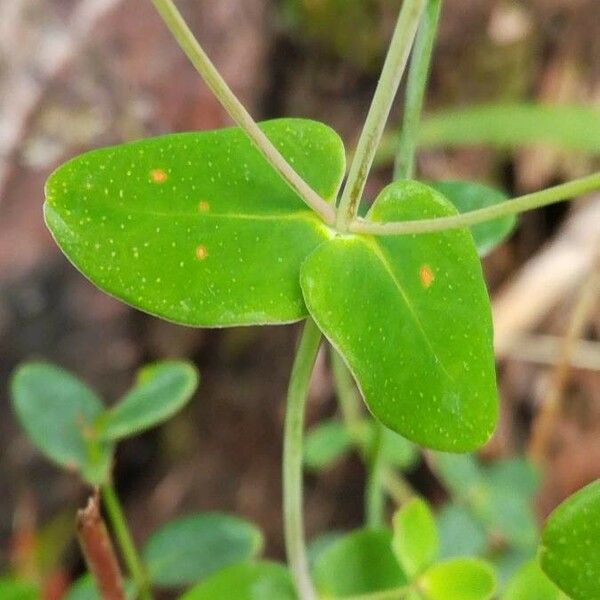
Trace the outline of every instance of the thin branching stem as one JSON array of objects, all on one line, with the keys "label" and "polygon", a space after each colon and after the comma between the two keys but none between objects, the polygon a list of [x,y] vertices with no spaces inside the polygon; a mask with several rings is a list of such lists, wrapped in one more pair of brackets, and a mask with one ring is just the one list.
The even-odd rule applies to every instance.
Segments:
[{"label": "thin branching stem", "polygon": [[385,463],[383,454],[384,444],[384,427],[380,422],[376,421],[374,425],[374,433],[372,442],[369,449],[369,455],[366,486],[365,491],[365,503],[366,525],[374,529],[382,527],[384,523],[385,505],[385,496],[382,485],[382,476]]},{"label": "thin branching stem", "polygon": [[537,192],[525,195],[499,204],[453,216],[409,221],[383,223],[368,221],[364,219],[356,219],[349,227],[350,232],[374,235],[397,235],[420,234],[462,228],[509,215],[517,214],[528,210],[571,199],[596,190],[600,189],[600,173],[595,174]]},{"label": "thin branching stem", "polygon": [[285,541],[288,561],[298,596],[300,600],[315,600],[316,596],[309,576],[304,534],[302,496],[303,498],[303,449],[304,411],[311,374],[321,341],[321,331],[310,317],[305,324],[293,365],[288,389],[284,431],[283,466],[283,502]]},{"label": "thin branching stem", "polygon": [[415,152],[422,108],[437,28],[441,11],[441,0],[428,0],[416,37],[410,64],[405,97],[405,105],[399,142],[394,165],[394,179],[410,179],[414,176]]},{"label": "thin branching stem", "polygon": [[370,169],[403,74],[407,63],[411,48],[426,0],[405,0],[402,5],[380,78],[362,131],[360,136],[340,202],[337,215],[336,226],[338,230],[345,231],[356,214]]},{"label": "thin branching stem", "polygon": [[128,528],[126,518],[115,490],[112,483],[107,482],[101,486],[100,490],[105,510],[114,536],[116,540],[129,573],[138,591],[141,600],[152,600],[149,581],[141,560],[138,554],[132,537]]},{"label": "thin branching stem", "polygon": [[152,0],[153,4],[174,37],[200,75],[235,123],[244,131],[267,161],[302,199],[309,206],[328,224],[333,224],[335,220],[335,209],[315,192],[297,173],[259,127],[229,87],[194,36],[172,0]]}]

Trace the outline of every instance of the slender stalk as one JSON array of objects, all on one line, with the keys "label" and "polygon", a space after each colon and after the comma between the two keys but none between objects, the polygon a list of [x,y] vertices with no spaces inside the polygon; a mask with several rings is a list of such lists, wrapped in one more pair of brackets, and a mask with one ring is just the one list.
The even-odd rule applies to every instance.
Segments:
[{"label": "slender stalk", "polygon": [[358,218],[348,227],[350,232],[376,235],[396,235],[419,234],[466,227],[505,216],[519,213],[536,208],[563,201],[600,189],[600,173],[595,174],[537,192],[525,195],[499,204],[453,216],[409,221],[381,223],[373,222]]},{"label": "slender stalk", "polygon": [[129,573],[132,578],[142,600],[152,600],[149,582],[142,563],[139,557],[131,535],[129,531],[124,513],[115,490],[112,483],[104,483],[100,489],[106,513],[116,540],[121,552]]},{"label": "slender stalk", "polygon": [[419,125],[434,43],[441,10],[441,0],[428,0],[416,37],[411,60],[405,97],[405,107],[399,143],[394,166],[394,179],[410,179],[414,176],[415,153]]},{"label": "slender stalk", "polygon": [[385,503],[385,497],[382,486],[382,472],[384,467],[383,452],[384,429],[382,424],[376,421],[373,439],[369,452],[368,472],[365,493],[366,523],[369,528],[378,528],[382,526],[384,521]]},{"label": "slender stalk", "polygon": [[289,565],[300,600],[315,600],[316,596],[309,576],[304,536],[302,497],[303,484],[302,480],[304,411],[310,378],[321,340],[321,333],[314,321],[309,317],[304,327],[292,369],[288,390],[284,430],[283,465],[283,507],[286,550]]},{"label": "slender stalk", "polygon": [[[353,443],[363,462],[367,463],[369,459],[369,451],[364,433],[363,421],[361,411],[361,406],[356,391],[355,385],[351,374],[338,352],[332,348],[330,353],[334,387],[339,404],[345,428],[349,433]],[[387,465],[383,464],[380,468],[381,484],[393,502],[400,506],[414,495],[411,485],[407,482],[403,476]]]},{"label": "slender stalk", "polygon": [[331,225],[335,219],[335,209],[317,194],[296,172],[263,132],[223,79],[191,31],[172,0],[152,0],[156,9],[178,43],[200,75],[235,123],[246,133],[259,151],[269,163],[298,195],[327,223]]},{"label": "slender stalk", "polygon": [[404,0],[401,9],[379,81],[363,129],[361,133],[350,169],[347,181],[343,191],[337,215],[336,228],[342,232],[347,230],[349,224],[356,215],[365,184],[395,96],[407,63],[409,54],[426,0]]}]

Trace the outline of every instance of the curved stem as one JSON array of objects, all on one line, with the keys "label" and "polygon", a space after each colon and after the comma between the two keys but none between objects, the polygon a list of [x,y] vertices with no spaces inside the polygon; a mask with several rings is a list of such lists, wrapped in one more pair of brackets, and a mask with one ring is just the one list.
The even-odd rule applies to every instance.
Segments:
[{"label": "curved stem", "polygon": [[223,79],[189,28],[172,0],[152,0],[156,9],[178,43],[198,72],[233,120],[248,136],[262,155],[288,184],[302,199],[311,208],[328,224],[333,224],[335,217],[335,209],[317,194],[296,172],[263,132]]},{"label": "curved stem", "polygon": [[394,179],[411,179],[414,174],[415,152],[417,138],[425,91],[430,65],[433,47],[441,10],[441,0],[428,0],[416,37],[411,60],[405,97],[405,107],[400,138],[394,165]]},{"label": "curved stem", "polygon": [[308,317],[304,327],[292,369],[288,390],[284,430],[283,465],[283,507],[286,550],[289,565],[300,600],[315,600],[316,596],[309,577],[304,536],[303,523],[302,489],[303,443],[304,411],[310,378],[321,340],[321,333],[314,321]]},{"label": "curved stem", "polygon": [[505,216],[519,213],[558,202],[572,199],[583,194],[600,189],[600,172],[592,175],[574,180],[570,182],[516,198],[499,204],[453,216],[409,221],[382,223],[368,221],[364,219],[357,219],[349,225],[349,232],[377,235],[396,235],[419,234],[466,227]]},{"label": "curved stem", "polygon": [[363,129],[361,133],[350,169],[347,181],[343,191],[337,215],[336,226],[340,231],[345,231],[357,212],[363,190],[395,96],[407,63],[410,50],[426,0],[404,0],[401,9],[379,81]]},{"label": "curved stem", "polygon": [[139,557],[131,535],[129,531],[124,513],[115,490],[111,483],[104,483],[100,489],[106,513],[114,535],[122,554],[123,559],[132,578],[142,600],[152,600],[149,582],[142,563]]},{"label": "curved stem", "polygon": [[365,494],[366,522],[367,526],[371,528],[378,528],[382,526],[384,521],[385,499],[382,486],[382,474],[384,467],[383,455],[384,429],[382,424],[375,420],[374,427],[374,434],[371,446],[369,449],[368,473]]}]

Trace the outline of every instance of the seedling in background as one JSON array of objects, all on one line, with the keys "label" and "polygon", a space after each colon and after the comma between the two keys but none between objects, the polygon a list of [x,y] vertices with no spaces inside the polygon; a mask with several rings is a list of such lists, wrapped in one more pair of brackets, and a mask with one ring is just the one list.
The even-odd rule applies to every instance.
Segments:
[{"label": "seedling in background", "polygon": [[[12,381],[13,406],[20,422],[32,442],[50,460],[68,470],[77,472],[88,485],[100,488],[109,520],[132,579],[128,586],[128,598],[149,597],[149,586],[173,588],[188,587],[229,565],[252,560],[261,553],[263,545],[262,534],[254,525],[236,517],[217,513],[202,513],[180,518],[165,525],[151,535],[144,545],[139,558],[128,531],[123,513],[111,481],[111,473],[116,443],[160,424],[183,408],[196,391],[199,378],[196,370],[190,363],[178,361],[165,361],[148,365],[139,371],[135,386],[119,401],[107,410],[99,398],[87,385],[64,370],[46,363],[28,363],[17,369]],[[26,598],[29,589],[34,599],[38,594],[36,587],[18,580],[0,580],[0,597]],[[75,583],[67,596],[67,600],[98,598],[92,579],[86,575]]]},{"label": "seedling in background", "polygon": [[[310,120],[282,119],[257,125],[225,84],[170,0],[153,0],[158,11],[180,45],[240,128],[200,133],[176,134],[89,152],[58,168],[46,185],[45,219],[56,241],[75,266],[103,290],[146,312],[190,326],[214,327],[284,323],[306,319],[290,381],[284,437],[284,515],[288,558],[296,594],[303,600],[316,598],[305,554],[301,506],[303,413],[310,376],[323,333],[350,371],[377,423],[373,443],[369,443],[368,529],[336,544],[324,556],[340,568],[315,566],[316,588],[334,587],[361,572],[365,583],[384,576],[384,590],[398,586],[413,599],[488,598],[493,592],[493,578],[487,565],[473,560],[428,564],[438,549],[431,535],[428,548],[414,549],[409,543],[411,528],[427,528],[430,515],[422,505],[411,504],[398,519],[393,557],[389,534],[382,526],[383,426],[427,448],[451,452],[474,451],[488,440],[496,423],[497,405],[490,307],[479,258],[512,230],[514,214],[600,188],[600,173],[507,202],[503,195],[464,181],[429,186],[411,179],[425,82],[441,4],[439,0],[404,0],[379,83],[344,184],[338,195],[345,172],[343,143],[332,129]],[[138,409],[102,421],[100,403],[86,392],[79,409],[92,429],[47,452],[53,459],[77,468],[91,483],[105,480],[114,440],[129,430],[122,423],[136,416]],[[190,598],[253,598],[284,597],[295,594],[282,567],[268,564],[231,566],[226,574],[218,572],[188,594]],[[359,216],[365,183],[415,38],[394,181],[379,194],[364,218]],[[576,597],[584,599],[569,573],[556,581]],[[348,561],[344,544],[359,548]],[[32,428],[31,437],[44,449],[38,430]]]}]

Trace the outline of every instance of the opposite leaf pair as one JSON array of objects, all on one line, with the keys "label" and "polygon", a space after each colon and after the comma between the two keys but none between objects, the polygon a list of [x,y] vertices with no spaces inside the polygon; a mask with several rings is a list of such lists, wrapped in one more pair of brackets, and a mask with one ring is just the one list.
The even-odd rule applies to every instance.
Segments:
[{"label": "opposite leaf pair", "polygon": [[139,371],[136,384],[117,404],[107,410],[97,395],[81,381],[60,368],[44,363],[28,363],[19,368],[13,377],[11,389],[14,408],[21,424],[34,444],[49,458],[60,465],[78,472],[90,485],[97,486],[107,481],[111,466],[115,443],[159,424],[174,414],[191,398],[198,384],[198,373],[189,362],[165,361],[146,366]]},{"label": "opposite leaf pair", "polygon": [[[209,132],[172,135],[90,152],[65,164],[52,175],[47,184],[46,221],[57,242],[74,264],[100,288],[147,312],[187,325],[211,327],[292,322],[311,315],[349,366],[373,414],[391,429],[424,446],[451,451],[468,451],[486,442],[495,424],[497,408],[489,303],[473,238],[467,229],[405,237],[373,237],[365,235],[340,235],[322,222],[278,176],[238,128]],[[318,122],[284,118],[260,126],[303,179],[327,201],[334,201],[344,174],[344,147],[336,133]],[[417,182],[396,182],[382,192],[367,216],[374,221],[407,220],[456,214],[456,208],[437,191]],[[507,232],[511,224],[501,223],[496,238]],[[449,191],[462,195],[461,187]]]},{"label": "opposite leaf pair", "polygon": [[478,558],[455,558],[438,563],[438,535],[433,516],[426,503],[419,499],[413,499],[396,513],[393,520],[393,534],[387,530],[371,529],[358,530],[334,542],[315,559],[314,578],[318,591],[325,597],[341,598],[395,591],[398,599],[420,600],[486,600],[492,597],[495,589],[495,579],[492,567]]}]

